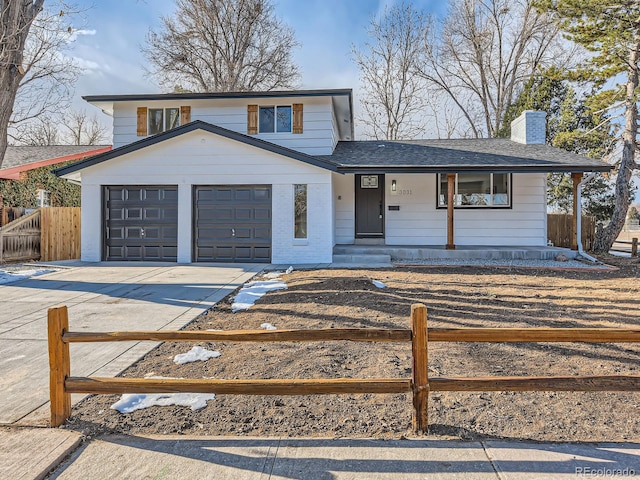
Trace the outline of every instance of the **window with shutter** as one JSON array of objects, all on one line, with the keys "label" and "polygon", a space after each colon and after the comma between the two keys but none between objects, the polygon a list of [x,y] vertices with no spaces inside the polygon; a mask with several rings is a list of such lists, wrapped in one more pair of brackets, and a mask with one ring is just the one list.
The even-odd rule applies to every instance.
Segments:
[{"label": "window with shutter", "polygon": [[147,136],[147,107],[137,107],[137,136]]},{"label": "window with shutter", "polygon": [[295,134],[303,134],[303,104],[293,104],[293,127],[292,132]]},{"label": "window with shutter", "polygon": [[191,122],[191,111],[190,106],[181,106],[180,109],[181,124],[185,124]]},{"label": "window with shutter", "polygon": [[247,134],[254,135],[258,133],[258,105],[247,105]]}]

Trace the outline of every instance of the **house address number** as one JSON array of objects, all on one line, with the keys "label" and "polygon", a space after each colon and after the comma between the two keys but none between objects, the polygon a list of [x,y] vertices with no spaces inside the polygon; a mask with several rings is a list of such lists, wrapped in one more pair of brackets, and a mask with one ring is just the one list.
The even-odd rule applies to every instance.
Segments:
[{"label": "house address number", "polygon": [[400,189],[395,192],[396,195],[409,196],[413,195],[412,194],[412,190],[410,189]]}]

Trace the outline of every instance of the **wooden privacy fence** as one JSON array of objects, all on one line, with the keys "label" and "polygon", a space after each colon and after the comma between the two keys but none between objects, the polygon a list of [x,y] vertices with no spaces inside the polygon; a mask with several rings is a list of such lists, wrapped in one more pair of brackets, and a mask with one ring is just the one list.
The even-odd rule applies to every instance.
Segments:
[{"label": "wooden privacy fence", "polygon": [[9,223],[0,229],[0,262],[13,262],[33,260],[50,261],[75,259],[80,258],[80,207],[44,207]]},{"label": "wooden privacy fence", "polygon": [[9,223],[0,229],[0,263],[24,261],[37,259],[40,257],[41,237],[40,211],[37,210],[33,212]]},{"label": "wooden privacy fence", "polygon": [[[50,373],[51,424],[55,428],[64,423],[71,413],[71,394],[180,393],[203,393],[257,395],[286,395],[396,393],[412,392],[413,397],[413,426],[416,433],[428,432],[428,392],[433,391],[640,391],[640,376],[627,375],[542,377],[525,376],[511,377],[428,377],[428,342],[574,342],[597,343],[640,343],[640,329],[588,328],[427,328],[427,308],[420,303],[411,306],[411,329],[331,329],[263,331],[168,331],[108,332],[69,332],[67,306],[51,308],[48,313],[48,334]],[[332,379],[255,379],[249,380],[70,377],[69,342],[108,342],[112,341],[209,342],[292,342],[307,341],[412,342],[412,378]]]},{"label": "wooden privacy fence", "polygon": [[72,260],[80,258],[80,247],[81,211],[80,207],[47,207],[41,209],[41,252],[40,261]]},{"label": "wooden privacy fence", "polygon": [[[24,215],[26,209],[22,207],[0,207],[0,227],[2,227],[13,221],[18,219]],[[2,203],[0,200],[0,204]]]},{"label": "wooden privacy fence", "polygon": [[[554,246],[568,248],[572,248],[573,232],[573,215],[567,214],[547,214],[547,239],[552,242]],[[581,223],[582,221],[582,237],[583,247],[585,251],[591,251],[595,240],[596,222],[595,217],[586,216],[582,216]]]}]

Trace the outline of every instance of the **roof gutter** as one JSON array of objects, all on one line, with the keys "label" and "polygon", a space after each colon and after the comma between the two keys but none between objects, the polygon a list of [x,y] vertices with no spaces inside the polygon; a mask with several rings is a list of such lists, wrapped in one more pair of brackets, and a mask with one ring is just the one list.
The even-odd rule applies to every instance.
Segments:
[{"label": "roof gutter", "polygon": [[487,172],[496,173],[549,173],[553,172],[566,173],[590,171],[597,172],[605,172],[610,170],[610,166],[590,166],[584,165],[566,166],[562,165],[548,166],[524,166],[482,165],[438,166],[390,166],[376,165],[348,166],[338,164],[337,172],[345,174],[351,173],[374,174],[400,174],[404,173],[408,174],[423,173],[429,174],[446,173],[483,173]]}]

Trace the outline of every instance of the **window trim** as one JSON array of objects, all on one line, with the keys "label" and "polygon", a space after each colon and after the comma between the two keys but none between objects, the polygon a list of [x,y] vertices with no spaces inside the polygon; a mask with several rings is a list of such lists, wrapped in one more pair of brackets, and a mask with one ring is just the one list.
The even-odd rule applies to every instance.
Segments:
[{"label": "window trim", "polygon": [[[459,209],[461,210],[466,209],[475,210],[479,209],[488,210],[507,210],[513,208],[513,173],[507,172],[481,172],[491,174],[491,183],[493,186],[493,178],[494,174],[504,174],[508,175],[508,190],[507,194],[508,198],[508,205],[497,205],[493,204],[489,205],[454,205],[454,209]],[[436,179],[436,210],[445,210],[449,207],[445,204],[441,206],[439,202],[440,197],[441,175],[446,177],[447,173],[439,173],[435,175]],[[458,190],[458,173],[456,173],[454,198],[457,194]],[[462,172],[463,174],[472,172]]]},{"label": "window trim", "polygon": [[[176,107],[173,106],[169,107],[147,107],[147,136],[155,135],[166,132],[172,130],[172,128],[167,128],[167,122],[168,118],[167,111],[170,110],[177,110],[178,114],[178,119],[177,123],[176,128],[182,125],[182,114],[180,105]],[[151,133],[151,111],[162,110],[161,130],[155,133]]]},{"label": "window trim", "polygon": [[[309,193],[308,184],[293,184],[293,238],[294,242],[304,242],[308,241],[309,235],[308,229],[309,225],[308,210],[308,195]],[[298,187],[304,187],[305,198],[304,221],[305,224],[304,237],[297,237],[296,227],[297,223],[296,206],[296,191]]]},{"label": "window trim", "polygon": [[[273,105],[259,105],[258,108],[258,129],[257,127],[258,134],[293,134],[293,104],[287,104],[277,105]],[[290,108],[290,129],[287,131],[278,131],[277,126],[277,121],[278,109],[283,107]],[[263,108],[274,108],[274,116],[273,131],[262,131],[261,126],[261,117],[260,113]]]}]

